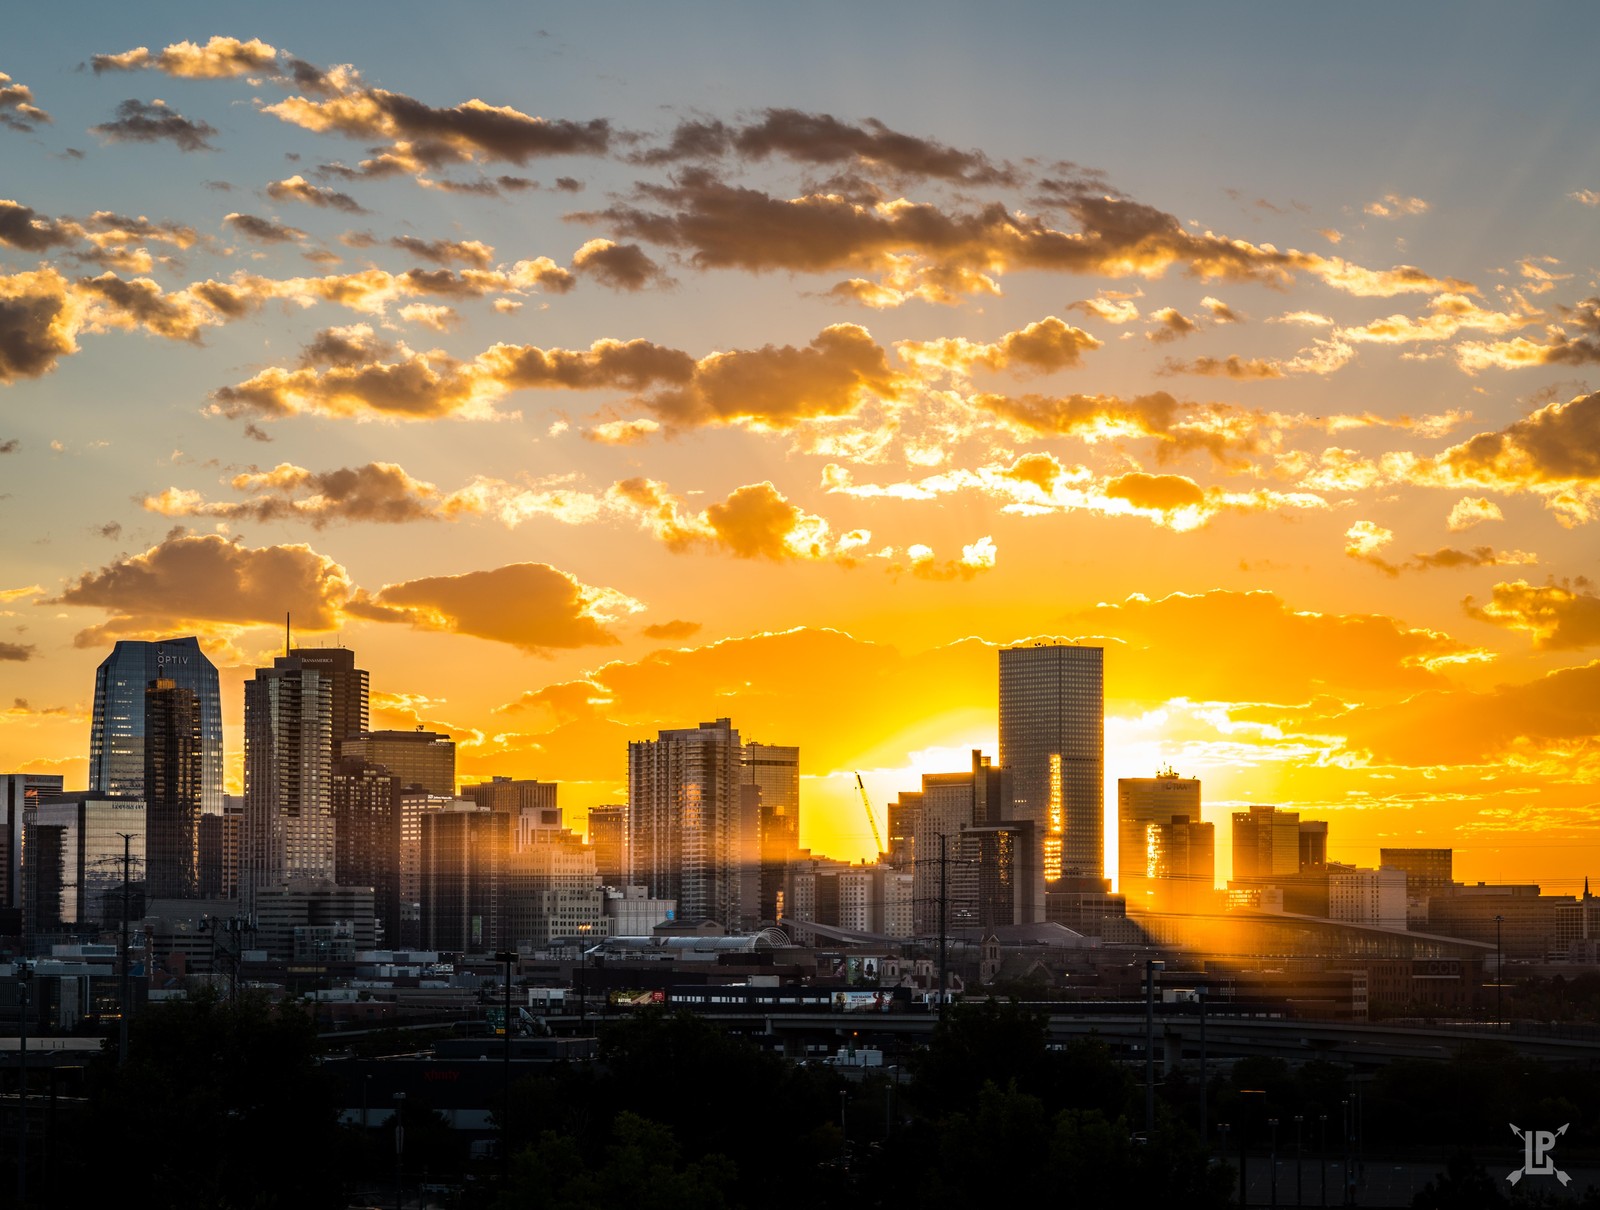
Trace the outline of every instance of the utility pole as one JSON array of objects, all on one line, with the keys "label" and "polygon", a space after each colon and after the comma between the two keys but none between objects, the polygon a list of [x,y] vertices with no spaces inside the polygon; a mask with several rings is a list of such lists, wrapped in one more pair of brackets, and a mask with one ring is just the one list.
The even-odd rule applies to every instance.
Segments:
[{"label": "utility pole", "polygon": [[27,1031],[30,1000],[30,981],[31,971],[25,960],[18,958],[14,965],[19,988],[20,1019],[19,1084],[18,1173],[17,1198],[17,1210],[24,1210],[27,1198],[28,1090],[26,1061],[27,1049]]},{"label": "utility pole", "polygon": [[946,921],[947,899],[947,875],[946,834],[939,833],[940,849],[939,939],[939,1019],[942,1025],[946,1018],[948,977],[947,972],[947,938]]},{"label": "utility pole", "polygon": [[116,833],[124,840],[121,939],[121,970],[119,1028],[119,1065],[126,1065],[129,1027],[128,1022],[131,1011],[129,973],[129,885],[131,840],[137,833]]},{"label": "utility pole", "polygon": [[1154,1122],[1154,982],[1156,972],[1164,969],[1164,961],[1149,958],[1146,962],[1146,1011],[1145,1116],[1146,1138],[1153,1134]]},{"label": "utility pole", "polygon": [[509,1179],[510,1146],[511,1076],[512,1036],[511,1007],[511,991],[512,969],[519,955],[513,950],[503,950],[495,954],[496,961],[505,965],[504,995],[504,1054],[503,1065],[504,1077],[503,1098],[504,1118],[501,1131],[501,1165],[503,1182]]},{"label": "utility pole", "polygon": [[1206,1031],[1206,985],[1202,984],[1197,988],[1199,1011],[1200,1108],[1200,1132],[1203,1145],[1209,1142],[1208,1115],[1208,1077]]}]

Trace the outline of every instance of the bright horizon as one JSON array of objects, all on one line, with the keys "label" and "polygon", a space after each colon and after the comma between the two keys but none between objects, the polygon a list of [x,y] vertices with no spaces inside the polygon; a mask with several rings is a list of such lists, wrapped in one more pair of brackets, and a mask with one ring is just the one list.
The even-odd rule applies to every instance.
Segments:
[{"label": "bright horizon", "polygon": [[802,846],[852,860],[873,849],[853,775],[864,777],[876,809],[977,747],[995,757],[998,647],[1050,636],[1106,647],[1106,786],[1168,766],[1198,778],[1226,877],[1228,812],[1269,802],[1330,823],[1330,857],[1374,866],[1380,845],[1455,848],[1457,878],[1577,891],[1600,853],[1600,393],[1600,149],[1587,53],[1600,13],[1432,4],[1324,12],[1218,4],[1200,26],[1095,8],[1020,5],[999,21],[959,6],[808,6],[776,12],[693,5],[544,13],[478,3],[388,6],[382,24],[326,5],[233,16],[199,4],[18,14],[0,55],[0,619],[0,768],[85,778],[93,671],[115,640],[197,634],[221,674],[229,782],[238,789],[243,680],[281,648],[285,610],[304,645],[344,642],[372,676],[374,727],[437,729],[458,741],[458,781],[501,775],[559,781],[569,822],[626,793],[626,742],[726,715],[746,738],[802,748]]}]

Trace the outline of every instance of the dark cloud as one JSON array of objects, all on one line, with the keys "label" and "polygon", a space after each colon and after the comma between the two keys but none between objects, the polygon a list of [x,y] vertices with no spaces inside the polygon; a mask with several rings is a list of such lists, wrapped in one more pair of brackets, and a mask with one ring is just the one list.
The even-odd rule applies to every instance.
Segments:
[{"label": "dark cloud", "polygon": [[16,452],[20,447],[20,440],[16,438],[9,438],[0,441],[0,454],[8,454]]},{"label": "dark cloud", "polygon": [[454,241],[442,239],[427,240],[411,236],[395,236],[388,241],[390,245],[432,262],[440,264],[463,263],[486,269],[493,260],[494,249],[478,240]]},{"label": "dark cloud", "polygon": [[31,208],[11,200],[0,199],[0,243],[23,251],[41,252],[78,242],[82,237],[82,231],[70,221],[60,222],[40,215]]},{"label": "dark cloud", "polygon": [[474,157],[523,164],[532,158],[557,155],[603,155],[609,151],[613,136],[609,122],[602,118],[585,122],[529,116],[509,107],[497,107],[475,99],[452,107],[434,107],[407,95],[376,88],[348,87],[323,102],[295,97],[265,108],[267,113],[314,131],[338,133],[352,138],[386,138],[405,141],[407,153],[417,162],[433,167]]},{"label": "dark cloud", "polygon": [[234,212],[225,216],[223,222],[247,238],[262,243],[274,243],[295,242],[305,238],[306,234],[303,230],[272,220],[252,215]]},{"label": "dark cloud", "polygon": [[270,434],[253,423],[247,423],[243,430],[243,435],[252,440],[264,443],[271,443],[273,439]]},{"label": "dark cloud", "polygon": [[583,182],[573,177],[562,176],[557,178],[554,183],[555,188],[560,191],[573,193],[582,192],[585,186]]},{"label": "dark cloud", "polygon": [[230,485],[237,491],[258,494],[241,501],[207,502],[194,493],[172,488],[141,501],[147,510],[166,516],[206,517],[269,523],[291,520],[307,521],[318,530],[331,523],[365,522],[391,524],[435,520],[456,515],[451,503],[431,484],[415,480],[396,464],[376,462],[317,473],[288,463],[263,471],[253,469],[233,476]]},{"label": "dark cloud", "polygon": [[22,132],[32,132],[42,123],[50,123],[52,119],[48,113],[33,104],[33,95],[28,86],[16,82],[7,74],[0,72],[0,125]]},{"label": "dark cloud", "polygon": [[76,352],[72,323],[67,307],[67,282],[53,271],[42,270],[0,278],[0,383],[39,376],[53,369],[59,357]]},{"label": "dark cloud", "polygon": [[665,284],[669,282],[662,268],[636,244],[617,244],[601,238],[586,242],[573,257],[573,268],[615,290],[638,291],[654,284]]},{"label": "dark cloud", "polygon": [[1199,329],[1197,324],[1172,307],[1167,307],[1150,312],[1149,319],[1158,326],[1146,333],[1147,339],[1157,343],[1166,343],[1186,337]]},{"label": "dark cloud", "polygon": [[360,324],[321,330],[303,347],[300,360],[302,365],[349,366],[393,356],[395,352],[394,346],[377,338],[370,326]]},{"label": "dark cloud", "polygon": [[216,150],[208,140],[219,132],[206,122],[187,119],[158,99],[148,104],[136,99],[127,99],[118,106],[115,120],[91,127],[90,131],[111,142],[171,142],[183,151]]},{"label": "dark cloud", "polygon": [[0,661],[26,661],[32,658],[36,652],[36,648],[32,645],[25,645],[7,642],[0,642]]},{"label": "dark cloud", "polygon": [[366,213],[365,209],[351,195],[323,186],[312,184],[298,174],[285,179],[269,183],[265,188],[269,196],[278,200],[293,200],[324,208],[332,208],[351,213]]}]

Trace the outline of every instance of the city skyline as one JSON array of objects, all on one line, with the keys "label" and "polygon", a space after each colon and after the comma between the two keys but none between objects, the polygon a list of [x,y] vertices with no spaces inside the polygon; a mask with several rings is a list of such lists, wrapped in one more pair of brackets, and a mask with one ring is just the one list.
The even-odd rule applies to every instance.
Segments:
[{"label": "city skyline", "polygon": [[435,732],[454,740],[459,782],[499,775],[559,782],[571,822],[626,793],[626,743],[709,718],[802,750],[799,845],[846,859],[873,852],[854,774],[877,806],[998,746],[997,651],[1052,638],[1105,648],[1105,789],[1168,766],[1201,781],[1206,822],[1263,804],[1330,821],[1330,856],[1374,866],[1380,847],[1453,847],[1457,877],[1577,890],[1597,853],[1600,699],[1594,523],[1600,511],[1600,395],[1593,395],[1600,188],[1582,48],[1600,15],[1573,9],[1508,25],[1493,8],[1422,5],[1386,17],[1386,38],[1318,14],[1220,5],[1204,28],[1149,27],[1127,14],[1024,7],[1000,27],[964,10],[808,8],[804,18],[700,8],[629,14],[637,36],[616,47],[603,12],[519,15],[482,3],[451,17],[404,5],[389,29],[342,11],[223,16],[191,4],[153,14],[100,5],[80,24],[25,12],[0,59],[0,447],[1,767],[87,786],[94,671],[118,642],[194,634],[220,672],[227,789],[242,788],[243,683],[281,651],[285,611],[301,648],[352,648],[372,677],[371,729]]}]

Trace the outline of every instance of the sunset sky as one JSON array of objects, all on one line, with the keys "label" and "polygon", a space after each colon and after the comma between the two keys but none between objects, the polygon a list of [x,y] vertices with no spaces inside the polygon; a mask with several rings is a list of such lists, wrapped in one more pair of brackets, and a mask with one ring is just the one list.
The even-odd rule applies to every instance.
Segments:
[{"label": "sunset sky", "polygon": [[240,777],[243,680],[280,649],[286,610],[303,644],[344,642],[372,674],[374,725],[449,731],[463,780],[495,773],[560,781],[569,819],[626,794],[626,742],[726,714],[746,738],[802,747],[802,844],[841,858],[873,849],[853,771],[878,804],[996,744],[997,647],[1049,635],[1106,647],[1108,785],[1170,766],[1202,780],[1207,818],[1270,802],[1329,819],[1331,857],[1375,865],[1379,845],[1454,845],[1458,878],[1576,889],[1600,864],[1600,401],[1590,382],[1600,358],[1600,8],[1413,5],[1160,7],[875,5],[207,5],[29,7],[8,15],[0,70],[0,770],[55,771],[84,784],[94,669],[115,640],[197,633],[222,675],[230,788]]}]

